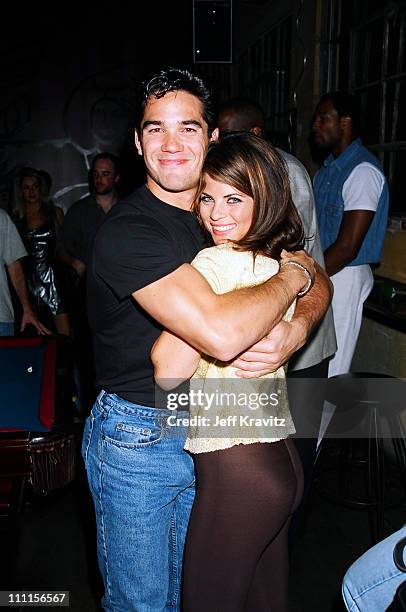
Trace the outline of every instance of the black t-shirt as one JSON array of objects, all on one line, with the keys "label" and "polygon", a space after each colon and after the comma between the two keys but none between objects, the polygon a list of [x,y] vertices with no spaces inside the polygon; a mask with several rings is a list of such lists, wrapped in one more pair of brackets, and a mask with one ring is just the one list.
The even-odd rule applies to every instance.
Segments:
[{"label": "black t-shirt", "polygon": [[132,293],[167,275],[185,263],[189,263],[203,246],[203,237],[199,226],[193,214],[165,203],[158,199],[144,186],[113,207],[96,233],[93,248],[89,259],[87,297],[89,322],[93,331],[97,386],[137,404],[154,406],[153,368],[150,359],[150,352],[153,344],[162,330],[161,325],[150,317],[131,297]]},{"label": "black t-shirt", "polygon": [[94,235],[106,216],[101,206],[99,206],[94,196],[90,195],[73,204],[66,213],[59,234],[60,250],[66,251],[68,254],[84,263],[87,263],[87,255]]}]

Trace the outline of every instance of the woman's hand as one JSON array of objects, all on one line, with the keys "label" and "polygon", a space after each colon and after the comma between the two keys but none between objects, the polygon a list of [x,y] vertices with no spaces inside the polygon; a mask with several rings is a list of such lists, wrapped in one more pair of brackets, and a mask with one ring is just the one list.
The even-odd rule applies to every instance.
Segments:
[{"label": "woman's hand", "polygon": [[195,349],[180,338],[168,331],[163,331],[154,344],[151,350],[151,360],[154,367],[154,376],[155,380],[160,387],[165,390],[170,390],[192,377],[197,367],[200,357],[200,353]]}]

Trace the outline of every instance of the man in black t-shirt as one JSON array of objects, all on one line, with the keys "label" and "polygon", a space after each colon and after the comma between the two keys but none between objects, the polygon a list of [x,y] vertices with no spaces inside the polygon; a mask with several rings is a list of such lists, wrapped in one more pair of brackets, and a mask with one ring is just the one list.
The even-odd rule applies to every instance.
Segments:
[{"label": "man in black t-shirt", "polygon": [[87,258],[94,235],[110,210],[118,201],[118,186],[120,179],[120,164],[117,156],[109,152],[100,152],[93,158],[89,174],[89,185],[91,193],[87,196],[72,204],[65,216],[59,234],[58,254],[60,258],[68,267],[68,277],[67,284],[69,303],[69,313],[72,321],[73,333],[73,345],[78,378],[79,406],[82,415],[88,415],[95,398],[94,381],[94,360],[91,335],[86,313],[86,274]]},{"label": "man in black t-shirt", "polygon": [[78,276],[82,277],[86,269],[88,251],[94,235],[107,214],[116,203],[118,199],[118,185],[120,178],[119,158],[110,152],[103,152],[98,154],[93,158],[89,174],[89,184],[92,193],[71,205],[64,218],[59,235],[59,255],[64,262],[75,270]]},{"label": "man in black t-shirt", "polygon": [[[179,610],[180,581],[184,541],[194,494],[194,475],[192,457],[183,450],[186,427],[168,427],[167,419],[173,412],[154,405],[153,369],[150,360],[151,347],[163,328],[167,328],[201,351],[227,362],[242,352],[244,360],[262,362],[264,372],[273,371],[304,343],[312,328],[324,313],[330,300],[330,283],[319,267],[312,290],[299,303],[291,323],[279,322],[292,300],[308,281],[297,266],[285,266],[282,271],[262,285],[234,293],[216,295],[201,274],[189,264],[203,244],[198,224],[190,211],[209,138],[217,138],[209,93],[200,79],[183,70],[171,69],[154,76],[144,85],[140,119],[135,137],[138,152],[143,155],[148,173],[147,184],[113,209],[97,232],[88,268],[88,313],[94,336],[97,383],[102,390],[86,423],[82,449],[96,512],[99,563],[105,586],[104,610],[148,612],[160,610]],[[280,316],[270,315],[270,302],[278,304]]]}]

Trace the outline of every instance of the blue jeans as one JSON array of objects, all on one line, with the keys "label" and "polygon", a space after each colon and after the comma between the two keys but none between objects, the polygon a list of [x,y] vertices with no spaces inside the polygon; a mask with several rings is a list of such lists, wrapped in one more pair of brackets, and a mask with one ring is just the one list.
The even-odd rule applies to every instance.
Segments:
[{"label": "blue jeans", "polygon": [[352,564],[344,577],[342,591],[344,601],[348,611],[353,612],[382,612],[387,609],[392,602],[399,585],[406,580],[406,573],[400,571],[396,566],[393,559],[393,553],[395,545],[401,538],[406,537],[406,525],[399,530],[371,548]]},{"label": "blue jeans", "polygon": [[0,322],[0,336],[14,336],[14,323],[12,322]]},{"label": "blue jeans", "polygon": [[[145,612],[178,611],[180,607],[180,583],[184,545],[189,518],[194,498],[194,469],[192,457],[183,449],[187,428],[167,425],[167,418],[173,411],[139,406],[102,390],[86,422],[82,445],[82,454],[95,507],[97,534],[98,560],[105,588],[102,604],[105,610],[115,612]],[[185,417],[186,413],[176,412],[176,416]]]}]

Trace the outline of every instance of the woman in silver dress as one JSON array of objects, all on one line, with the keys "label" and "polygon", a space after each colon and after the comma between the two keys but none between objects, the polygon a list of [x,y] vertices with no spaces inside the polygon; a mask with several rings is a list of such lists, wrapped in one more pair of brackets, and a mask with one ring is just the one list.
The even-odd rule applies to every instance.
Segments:
[{"label": "woman in silver dress", "polygon": [[56,332],[67,336],[71,335],[69,318],[63,299],[60,265],[56,260],[55,254],[57,235],[63,219],[63,211],[52,204],[49,199],[47,186],[41,173],[34,169],[29,167],[21,169],[16,178],[15,191],[14,218],[28,253],[23,261],[32,304],[38,314],[42,316],[51,315]]}]

